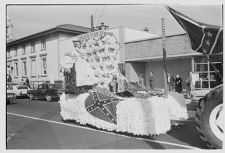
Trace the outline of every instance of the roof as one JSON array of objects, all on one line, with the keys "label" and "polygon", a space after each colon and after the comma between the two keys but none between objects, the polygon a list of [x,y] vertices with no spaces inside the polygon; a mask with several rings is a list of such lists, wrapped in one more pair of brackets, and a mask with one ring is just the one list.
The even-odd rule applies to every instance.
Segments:
[{"label": "roof", "polygon": [[139,40],[148,39],[152,38],[159,37],[158,35],[150,33],[145,31],[137,30],[129,28],[125,27],[127,28],[123,28],[125,29],[125,43],[130,42],[136,41]]},{"label": "roof", "polygon": [[56,26],[56,28],[65,29],[67,30],[78,31],[86,33],[86,32],[90,32],[91,28],[80,26],[69,24],[64,24]]},{"label": "roof", "polygon": [[[151,60],[162,59],[163,55],[162,46],[162,41],[161,37],[157,37],[157,38],[148,39],[139,41],[135,41],[127,43],[125,43],[125,57],[126,61],[147,61]],[[167,56],[168,58],[185,57],[197,55],[201,55],[201,54],[192,50],[187,36],[186,34],[180,34],[178,35],[171,35],[166,37],[166,48]]]},{"label": "roof", "polygon": [[42,31],[28,36],[24,37],[11,41],[7,43],[7,47],[11,45],[17,44],[28,40],[37,38],[43,36],[44,36],[57,32],[61,32],[77,34],[77,35],[89,32],[91,31],[91,29],[87,27],[85,27],[69,24],[61,24],[63,25],[59,25],[53,28]]}]

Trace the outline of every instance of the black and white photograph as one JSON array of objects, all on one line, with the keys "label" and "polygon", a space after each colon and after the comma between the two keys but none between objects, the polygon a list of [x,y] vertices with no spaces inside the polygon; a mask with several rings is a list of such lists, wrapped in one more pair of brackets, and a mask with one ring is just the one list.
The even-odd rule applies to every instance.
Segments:
[{"label": "black and white photograph", "polygon": [[22,150],[123,150],[149,151],[156,150],[196,150],[201,151],[213,149],[219,151],[223,149],[224,132],[223,89],[223,27],[224,17],[223,3],[219,1],[215,3],[196,3],[192,1],[188,3],[165,3],[169,1],[148,2],[144,1],[117,2],[89,1],[58,1],[54,3],[50,1],[26,1],[21,2],[11,1],[5,1],[0,8],[4,8],[1,26],[5,32],[0,35],[3,40],[1,44],[1,71],[2,75],[1,80],[1,97],[6,97],[2,100],[3,128],[3,150],[9,151]]}]

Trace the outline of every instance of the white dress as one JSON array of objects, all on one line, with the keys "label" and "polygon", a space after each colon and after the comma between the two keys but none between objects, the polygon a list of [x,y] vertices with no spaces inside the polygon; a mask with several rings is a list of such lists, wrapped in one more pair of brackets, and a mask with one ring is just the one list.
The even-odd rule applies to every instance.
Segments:
[{"label": "white dress", "polygon": [[75,63],[76,77],[76,82],[77,86],[92,85],[93,85],[98,83],[98,79],[95,76],[94,69],[92,69],[88,62],[83,58],[81,54],[77,52],[78,49],[76,48],[74,52],[73,50],[69,56],[65,56],[60,63],[63,69],[69,71],[70,71],[70,68],[72,68],[74,63]]},{"label": "white dress", "polygon": [[78,49],[74,49],[76,50],[72,52],[72,56],[76,57],[75,62],[76,78],[76,82],[77,86],[92,85],[97,84],[97,82],[98,82],[96,77],[95,76],[94,69],[92,69],[89,63],[83,58],[81,54],[76,51]]}]

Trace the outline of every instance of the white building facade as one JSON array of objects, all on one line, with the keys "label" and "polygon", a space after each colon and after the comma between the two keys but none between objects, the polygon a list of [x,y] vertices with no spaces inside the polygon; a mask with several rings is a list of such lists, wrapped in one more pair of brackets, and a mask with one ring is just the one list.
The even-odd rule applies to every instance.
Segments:
[{"label": "white building facade", "polygon": [[26,78],[29,78],[30,81],[60,81],[60,67],[59,62],[60,64],[59,58],[60,60],[59,54],[60,56],[59,49],[59,41],[65,39],[89,32],[90,28],[72,25],[60,25],[54,28],[22,38],[7,43],[7,74],[11,76],[12,82],[19,83]]}]

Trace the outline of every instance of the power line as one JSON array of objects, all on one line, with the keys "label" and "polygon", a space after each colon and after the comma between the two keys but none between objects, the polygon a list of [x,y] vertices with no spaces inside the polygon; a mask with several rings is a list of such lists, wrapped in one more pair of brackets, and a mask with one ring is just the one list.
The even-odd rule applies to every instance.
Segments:
[{"label": "power line", "polygon": [[102,17],[104,13],[106,6],[105,4],[97,20],[96,25],[97,26],[99,24],[100,20]]},{"label": "power line", "polygon": [[98,6],[96,6],[95,9],[94,16],[94,20],[96,18],[97,10],[98,10]]}]

